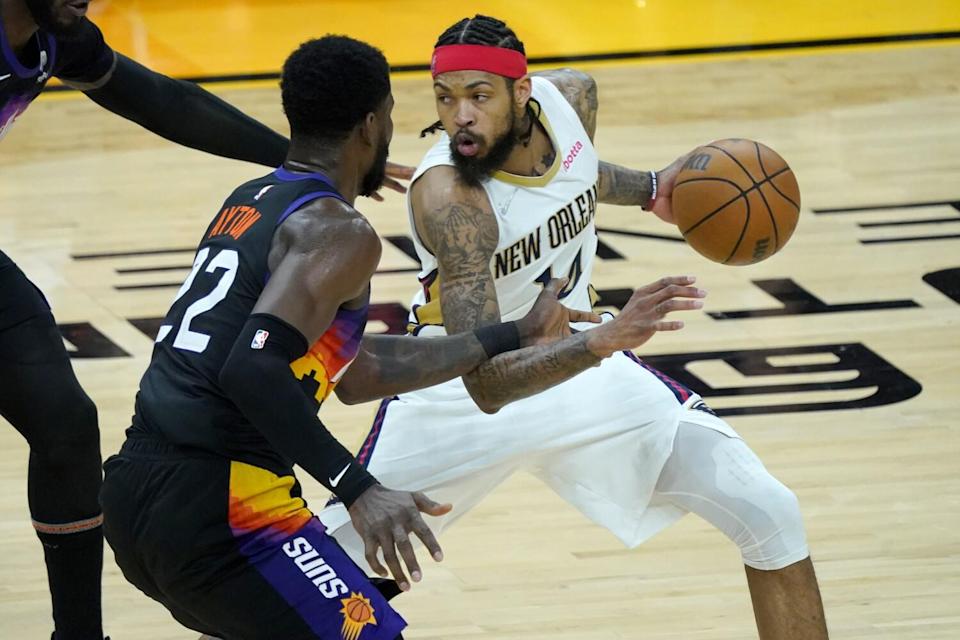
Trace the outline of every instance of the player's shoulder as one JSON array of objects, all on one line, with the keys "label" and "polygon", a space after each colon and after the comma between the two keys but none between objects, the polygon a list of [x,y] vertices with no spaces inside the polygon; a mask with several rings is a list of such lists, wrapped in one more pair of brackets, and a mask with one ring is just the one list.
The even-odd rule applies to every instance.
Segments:
[{"label": "player's shoulder", "polygon": [[586,73],[572,68],[563,68],[537,72],[531,75],[534,82],[533,96],[542,101],[548,92],[556,102],[569,106],[577,116],[592,140],[596,127],[596,115],[598,107],[598,97],[597,84],[593,77]]},{"label": "player's shoulder", "polygon": [[418,236],[425,247],[441,261],[453,259],[459,261],[463,259],[464,251],[477,251],[478,255],[489,256],[495,251],[499,237],[498,225],[490,201],[483,187],[466,184],[460,180],[454,167],[438,166],[427,172],[411,189],[411,207],[415,226],[418,231]]},{"label": "player's shoulder", "polygon": [[597,85],[595,79],[589,74],[580,70],[565,67],[563,68],[553,69],[535,72],[531,74],[531,78],[541,78],[560,91],[566,97],[572,93],[580,91],[595,90]]},{"label": "player's shoulder", "polygon": [[474,206],[484,210],[491,209],[489,199],[482,185],[469,185],[459,178],[457,170],[454,166],[446,165],[437,165],[426,170],[411,186],[410,200],[415,214],[425,214],[459,204]]},{"label": "player's shoulder", "polygon": [[352,205],[338,198],[327,197],[316,199],[299,208],[281,224],[280,229],[294,247],[307,251],[322,247],[336,247],[365,252],[374,250],[379,253],[380,242],[379,237],[368,219]]}]

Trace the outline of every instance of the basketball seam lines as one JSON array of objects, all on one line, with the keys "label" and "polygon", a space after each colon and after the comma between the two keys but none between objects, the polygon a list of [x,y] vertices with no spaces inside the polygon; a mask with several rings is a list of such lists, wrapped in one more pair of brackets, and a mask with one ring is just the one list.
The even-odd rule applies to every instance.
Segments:
[{"label": "basketball seam lines", "polygon": [[[777,252],[780,247],[779,236],[779,232],[776,219],[768,202],[762,190],[758,185],[758,193],[766,206],[774,233],[775,239],[775,244],[773,250],[770,255]],[[764,178],[763,184],[769,182],[771,177],[767,175],[762,159],[760,148],[758,143],[754,141],[757,157],[759,167]]]},{"label": "basketball seam lines", "polygon": [[772,178],[776,177],[785,172],[790,170],[789,167],[785,167],[770,176],[762,182],[744,191],[739,184],[729,179],[716,177],[705,177],[693,178],[679,182],[674,185],[674,190],[681,185],[701,181],[718,181],[727,183],[735,187],[740,191],[739,195],[726,202],[713,211],[705,215],[692,226],[685,230],[681,230],[681,235],[686,235],[731,204],[742,197],[746,200],[749,192],[769,182],[772,186]]},{"label": "basketball seam lines", "polygon": [[758,162],[761,172],[765,179],[767,180],[771,177],[767,175],[762,159],[759,144],[755,141],[753,141],[756,150]]},{"label": "basketball seam lines", "polygon": [[[766,179],[758,183],[752,175],[736,157],[725,149],[715,145],[703,145],[707,147],[716,149],[721,152],[735,162],[754,183],[754,185],[751,189],[756,188],[759,192],[759,187],[766,183],[770,183],[777,192],[797,208],[798,214],[800,209],[799,205],[786,196],[776,187],[772,181],[773,178],[789,170],[789,165],[769,177],[767,176],[761,164],[761,171]],[[749,190],[742,192],[745,199]],[[769,206],[764,197],[763,199],[769,210]],[[757,148],[759,155],[759,146]]]},{"label": "basketball seam lines", "polygon": [[741,244],[750,221],[751,213],[751,208],[749,200],[744,192],[743,196],[746,206],[746,211],[745,220],[741,229],[740,236],[737,241],[729,256],[722,263],[727,264],[737,252]]},{"label": "basketball seam lines", "polygon": [[[771,181],[773,180],[767,180],[773,189],[782,197],[795,207],[799,213],[800,209],[800,205],[785,194]],[[770,177],[774,177],[780,173]]]},{"label": "basketball seam lines", "polygon": [[800,211],[800,205],[794,201],[785,194],[772,182],[772,179],[790,168],[788,166],[772,175],[767,175],[762,160],[758,143],[754,141],[757,152],[758,161],[761,171],[765,178],[764,182],[768,182],[775,191],[782,197],[793,205],[797,209],[798,215]]},{"label": "basketball seam lines", "polygon": [[751,181],[756,185],[758,184],[754,177],[736,157],[725,149],[714,145],[704,145],[707,147],[716,149],[720,151],[727,156],[740,167]]},{"label": "basketball seam lines", "polygon": [[[726,178],[714,177],[697,177],[688,179],[675,183],[674,188],[693,182],[704,181],[721,181],[730,184],[742,192],[740,193],[744,195],[767,183],[773,184],[770,180],[790,170],[789,166],[772,174],[762,181],[758,183],[754,182],[754,185],[745,190],[740,185],[734,181]],[[783,196],[795,206],[797,204],[785,196]]]},{"label": "basketball seam lines", "polygon": [[[702,224],[719,213],[728,206],[744,196],[744,192],[741,190],[739,194],[716,209],[703,217],[691,227],[685,230],[681,230],[681,234],[685,236],[690,233]],[[727,181],[723,179],[706,178],[702,180],[714,180]]]},{"label": "basketball seam lines", "polygon": [[742,187],[737,183],[727,178],[715,177],[698,177],[696,178],[692,178],[678,182],[674,185],[675,187],[692,182],[701,181],[720,181],[728,183],[732,185],[738,189],[742,194],[743,190]]}]

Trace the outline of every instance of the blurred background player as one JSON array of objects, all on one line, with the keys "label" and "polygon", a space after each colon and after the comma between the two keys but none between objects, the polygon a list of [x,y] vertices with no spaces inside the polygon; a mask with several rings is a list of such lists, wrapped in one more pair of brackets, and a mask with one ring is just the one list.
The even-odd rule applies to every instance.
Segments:
[{"label": "blurred background player", "polygon": [[[7,255],[0,250],[0,380],[0,413],[25,437],[30,446],[28,497],[32,521],[44,548],[57,639],[101,639],[100,577],[102,568],[101,517],[97,499],[101,476],[97,410],[78,382],[52,315],[42,294]],[[157,74],[112,50],[105,42],[99,29],[85,17],[89,2],[73,0],[0,0],[0,139],[54,76],[58,77],[104,107],[174,142],[214,154],[275,167],[283,161],[289,141],[196,85]],[[396,168],[398,177],[404,175],[404,168]]]},{"label": "blurred background player", "polygon": [[[517,469],[530,471],[588,517],[617,535],[626,545],[636,546],[688,512],[699,514],[740,546],[761,640],[826,639],[823,609],[796,496],[770,474],[745,442],[693,392],[626,352],[597,353],[587,348],[587,340],[597,329],[577,334],[580,339],[504,353],[451,383],[384,400],[360,460],[390,486],[423,491],[457,505],[457,511],[433,523],[439,531],[460,517]],[[597,246],[594,218],[597,202],[645,207],[670,222],[670,192],[684,157],[659,172],[634,171],[599,161],[593,146],[598,102],[596,85],[590,76],[570,69],[527,74],[523,44],[501,20],[479,15],[453,24],[436,42],[431,68],[439,122],[428,129],[447,132],[425,156],[414,176],[409,197],[410,218],[424,285],[413,304],[412,333],[421,336],[466,331],[523,315],[551,276],[566,275],[570,281],[560,296],[571,309],[591,309],[590,283]],[[336,504],[321,515],[346,550],[359,560],[364,547]]]}]

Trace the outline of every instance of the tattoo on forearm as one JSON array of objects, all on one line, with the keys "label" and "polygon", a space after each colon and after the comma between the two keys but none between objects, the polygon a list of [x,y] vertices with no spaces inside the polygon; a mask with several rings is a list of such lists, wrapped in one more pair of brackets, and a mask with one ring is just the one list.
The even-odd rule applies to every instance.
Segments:
[{"label": "tattoo on forearm", "polygon": [[363,397],[357,400],[371,400],[407,392],[435,385],[466,373],[488,359],[481,344],[472,333],[453,336],[417,338],[401,336],[372,335],[364,337],[362,347],[363,357],[347,372],[346,376],[357,375],[357,381],[353,394],[362,393]]},{"label": "tattoo on forearm", "polygon": [[648,203],[652,193],[652,186],[649,172],[632,170],[621,166],[601,161],[599,165],[598,198],[600,202],[618,205],[633,206],[643,206]]},{"label": "tattoo on forearm", "polygon": [[490,212],[466,203],[449,203],[425,217],[426,236],[441,264],[441,270],[444,275],[440,283],[444,323],[449,333],[454,333],[473,329],[501,321],[495,288],[489,265],[498,242],[499,232],[496,221]]},{"label": "tattoo on forearm", "polygon": [[465,377],[468,385],[482,397],[483,404],[499,408],[513,401],[534,395],[560,383],[599,363],[601,359],[587,348],[587,336],[585,332],[576,334],[561,341],[545,345],[541,345],[501,354],[481,365]]}]

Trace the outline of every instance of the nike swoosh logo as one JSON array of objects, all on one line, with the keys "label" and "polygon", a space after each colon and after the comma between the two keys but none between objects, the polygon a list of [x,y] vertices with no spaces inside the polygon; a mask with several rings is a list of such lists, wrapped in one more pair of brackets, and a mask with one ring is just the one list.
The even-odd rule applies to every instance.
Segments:
[{"label": "nike swoosh logo", "polygon": [[0,76],[0,81],[6,80],[7,78],[11,77],[12,74],[8,74],[10,73],[7,74],[2,76]]},{"label": "nike swoosh logo", "polygon": [[333,478],[329,478],[329,481],[332,488],[335,488],[346,473],[350,466],[349,462],[339,473],[338,475]]}]

